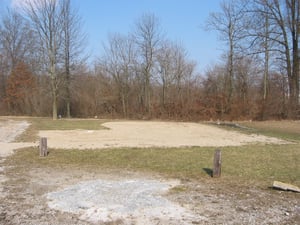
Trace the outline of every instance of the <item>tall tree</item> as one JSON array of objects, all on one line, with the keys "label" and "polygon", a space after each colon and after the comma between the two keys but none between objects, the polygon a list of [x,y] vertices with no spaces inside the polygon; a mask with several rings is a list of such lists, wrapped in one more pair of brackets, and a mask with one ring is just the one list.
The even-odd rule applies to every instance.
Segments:
[{"label": "tall tree", "polygon": [[151,80],[153,76],[153,70],[156,56],[159,49],[163,37],[158,18],[153,14],[145,14],[137,21],[136,25],[135,38],[140,52],[141,64],[141,71],[143,86],[143,90],[142,101],[145,108],[148,113],[151,114]]},{"label": "tall tree", "polygon": [[174,44],[166,41],[163,44],[161,49],[157,57],[158,61],[158,65],[157,66],[159,78],[162,86],[161,99],[161,103],[163,108],[165,108],[166,104],[168,101],[168,95],[169,89],[171,85],[175,79],[174,74],[174,53],[175,49]]},{"label": "tall tree", "polygon": [[24,19],[17,11],[12,10],[8,10],[1,18],[0,25],[0,103],[3,103],[5,92],[6,86],[6,82],[8,78],[11,73],[20,62],[26,62],[28,66],[33,66],[33,62],[35,59],[34,55],[36,51],[36,43],[35,39],[36,37],[34,32],[29,25]]},{"label": "tall tree", "polygon": [[297,111],[299,107],[299,93],[300,95],[299,88],[299,56],[300,52],[299,51],[299,46],[300,24],[300,4],[299,0],[286,0],[287,16],[288,32],[289,32],[291,36],[292,48],[292,59],[291,72],[289,73],[288,74],[290,94],[291,95],[290,102],[290,116],[294,118],[296,118],[297,114]]},{"label": "tall tree", "polygon": [[288,80],[289,88],[289,105],[288,116],[291,118],[295,118],[297,115],[297,110],[299,107],[299,43],[300,21],[300,2],[297,0],[257,0],[256,3],[261,8],[260,12],[267,16],[269,25],[275,27],[268,32],[268,39],[276,44],[273,50],[277,52],[277,58],[281,59],[285,66],[283,67],[286,72]]},{"label": "tall tree", "polygon": [[223,41],[227,44],[228,48],[226,55],[227,55],[227,74],[225,78],[226,102],[225,111],[230,112],[234,87],[234,62],[236,55],[236,53],[239,48],[239,43],[244,36],[245,24],[243,24],[243,20],[245,3],[243,1],[234,0],[224,1],[221,4],[221,12],[217,13],[210,13],[207,23],[207,28],[218,32],[221,39]]},{"label": "tall tree", "polygon": [[59,61],[59,54],[60,48],[62,44],[62,27],[63,21],[62,12],[61,1],[55,0],[27,0],[24,9],[33,26],[38,34],[42,50],[45,57],[45,63],[51,82],[52,108],[52,116],[55,121],[57,118],[57,102],[59,93],[59,89],[61,82],[57,69]]},{"label": "tall tree", "polygon": [[113,79],[116,84],[119,99],[122,106],[123,117],[127,117],[128,113],[130,83],[133,78],[134,70],[136,67],[136,57],[135,44],[133,38],[129,36],[125,36],[118,34],[114,34],[109,37],[109,41],[108,46],[104,46],[105,54],[101,61],[102,66],[105,70],[105,72],[109,74]]},{"label": "tall tree", "polygon": [[[163,108],[167,102],[181,102],[182,104],[183,98],[183,84],[185,80],[189,80],[190,76],[194,73],[195,64],[187,59],[187,53],[185,49],[179,44],[168,41],[164,41],[157,56],[156,65],[158,71],[158,75],[159,81],[162,85],[162,89],[161,100]],[[172,94],[170,91],[171,88],[176,90]],[[170,99],[171,95],[173,97]]]},{"label": "tall tree", "polygon": [[270,80],[269,75],[273,65],[275,65],[275,54],[271,53],[274,51],[274,41],[272,41],[270,37],[270,33],[275,29],[274,25],[270,21],[267,7],[253,1],[248,3],[246,8],[244,10],[244,20],[243,22],[247,28],[245,31],[244,39],[243,52],[240,53],[243,58],[248,58],[251,54],[251,58],[256,59],[256,65],[257,69],[256,74],[261,75],[261,82],[260,80],[262,86],[258,96],[260,104],[260,118],[262,119],[266,118],[265,115],[267,109],[265,108],[268,106],[269,86]]},{"label": "tall tree", "polygon": [[70,118],[71,116],[71,105],[70,107],[71,99],[71,92],[70,88],[71,84],[72,69],[72,65],[79,64],[83,63],[84,59],[81,55],[83,54],[84,46],[84,41],[87,39],[81,28],[82,26],[82,22],[80,17],[77,11],[71,4],[71,0],[62,0],[62,22],[63,52],[64,74],[65,78],[64,81],[65,91],[66,111],[67,117]]},{"label": "tall tree", "polygon": [[29,25],[20,14],[15,11],[8,10],[7,15],[6,13],[2,19],[2,26],[0,26],[0,45],[2,50],[2,54],[7,58],[9,73],[20,61],[29,61],[31,51],[34,51],[35,41],[35,37],[33,31]]}]

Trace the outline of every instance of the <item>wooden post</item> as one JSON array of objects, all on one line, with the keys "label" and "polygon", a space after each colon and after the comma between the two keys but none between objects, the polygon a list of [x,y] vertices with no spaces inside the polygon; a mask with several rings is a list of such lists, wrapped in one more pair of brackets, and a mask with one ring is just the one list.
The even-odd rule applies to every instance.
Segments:
[{"label": "wooden post", "polygon": [[214,158],[213,172],[212,176],[217,178],[218,177],[222,176],[221,175],[221,150],[218,149],[215,151]]},{"label": "wooden post", "polygon": [[41,137],[40,140],[39,148],[40,152],[40,157],[46,157],[48,155],[47,144],[47,138],[45,137]]}]

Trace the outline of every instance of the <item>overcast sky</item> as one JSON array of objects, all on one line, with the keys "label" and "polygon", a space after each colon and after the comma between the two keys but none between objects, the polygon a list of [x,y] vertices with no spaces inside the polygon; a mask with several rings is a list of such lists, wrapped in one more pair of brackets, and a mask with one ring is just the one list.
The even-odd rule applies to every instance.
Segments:
[{"label": "overcast sky", "polygon": [[[78,9],[84,23],[83,29],[86,33],[88,37],[87,49],[91,53],[92,57],[100,56],[102,52],[102,46],[107,40],[108,34],[116,32],[126,34],[133,30],[135,22],[145,13],[154,13],[160,20],[161,25],[168,38],[174,41],[180,42],[187,50],[191,59],[197,61],[199,71],[204,71],[207,66],[216,62],[219,58],[221,51],[224,47],[221,42],[217,40],[217,34],[214,32],[207,32],[203,28],[210,12],[219,11],[219,5],[222,0],[72,0],[73,5]],[[6,8],[24,2],[24,0],[0,0],[0,11],[2,15]]]}]

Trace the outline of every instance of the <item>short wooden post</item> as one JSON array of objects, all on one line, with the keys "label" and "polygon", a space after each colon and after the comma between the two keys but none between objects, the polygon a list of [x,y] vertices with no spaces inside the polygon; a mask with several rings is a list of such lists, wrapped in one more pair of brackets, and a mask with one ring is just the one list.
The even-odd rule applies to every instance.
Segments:
[{"label": "short wooden post", "polygon": [[218,149],[215,151],[214,158],[213,172],[212,176],[217,178],[218,177],[222,176],[221,175],[221,150]]},{"label": "short wooden post", "polygon": [[45,137],[41,137],[40,140],[39,148],[40,152],[40,157],[46,157],[48,155],[47,142],[47,138]]}]

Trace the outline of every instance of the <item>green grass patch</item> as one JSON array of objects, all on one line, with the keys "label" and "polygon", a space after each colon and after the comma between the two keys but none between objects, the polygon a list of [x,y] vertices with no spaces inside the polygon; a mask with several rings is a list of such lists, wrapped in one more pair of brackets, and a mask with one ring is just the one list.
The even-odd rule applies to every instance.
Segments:
[{"label": "green grass patch", "polygon": [[102,124],[107,121],[106,120],[84,119],[85,120],[77,119],[65,119],[53,120],[50,118],[26,118],[27,121],[31,124],[29,128],[19,137],[18,137],[17,141],[36,141],[38,137],[38,134],[37,136],[39,130],[73,130],[78,129],[89,130],[93,130],[108,129],[102,126]]},{"label": "green grass patch", "polygon": [[[172,178],[188,179],[209,178],[213,162],[214,148],[205,148],[195,147],[193,148],[147,149],[116,149],[94,150],[51,150],[48,156],[44,158],[40,158],[37,150],[32,148],[20,150],[7,161],[15,165],[22,164],[29,168],[32,167],[73,168],[92,169],[112,169],[159,173],[164,176]],[[275,180],[292,183],[296,185],[300,185],[300,156],[299,145],[274,145],[258,146],[233,147],[227,147],[222,149],[222,178],[242,182],[254,181],[257,183],[269,184]]]},{"label": "green grass patch", "polygon": [[252,129],[251,133],[258,133],[263,135],[275,137],[290,141],[295,141],[300,142],[300,122],[298,121],[265,121],[263,122],[242,122],[241,124]]},{"label": "green grass patch", "polygon": [[29,122],[33,125],[35,129],[40,130],[72,130],[77,129],[96,130],[103,129],[102,123],[106,121],[102,120],[86,119],[83,120],[79,119],[63,119],[53,120],[50,118],[32,118],[34,119],[29,119]]},{"label": "green grass patch", "polygon": [[208,122],[207,124],[223,129],[231,131],[235,131],[247,134],[259,134],[267,136],[274,137],[282,139],[289,141],[293,141],[300,142],[300,121],[271,121],[257,122],[259,121],[251,122],[246,122],[240,121],[242,122],[224,122],[218,125],[219,124]]}]

